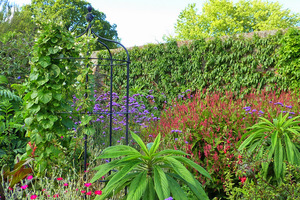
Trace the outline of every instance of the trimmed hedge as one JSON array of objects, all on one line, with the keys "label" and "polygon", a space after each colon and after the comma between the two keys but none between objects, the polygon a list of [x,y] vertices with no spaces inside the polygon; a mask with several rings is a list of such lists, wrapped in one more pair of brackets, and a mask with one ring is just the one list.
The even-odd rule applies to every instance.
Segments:
[{"label": "trimmed hedge", "polygon": [[[154,90],[155,98],[157,106],[162,105],[162,102],[166,100],[164,95],[167,95],[169,101],[177,97],[178,94],[190,88],[192,91],[205,89],[209,92],[214,91],[231,91],[241,95],[249,93],[252,88],[259,90],[264,88],[269,89],[276,87],[286,90],[290,87],[289,81],[293,75],[293,88],[299,88],[299,82],[295,77],[298,73],[289,73],[287,79],[284,66],[289,65],[289,62],[298,63],[299,57],[293,55],[288,61],[287,49],[292,48],[291,45],[286,42],[299,33],[299,29],[290,29],[285,35],[280,31],[273,35],[269,35],[266,37],[261,37],[256,34],[251,38],[247,38],[243,35],[226,37],[226,39],[216,38],[209,40],[204,39],[186,42],[179,45],[175,41],[157,45],[151,44],[141,47],[134,47],[128,50],[132,61],[130,68],[130,86],[132,91],[136,93]],[[124,67],[114,67],[114,87],[117,92],[126,87],[126,71]],[[110,74],[110,67],[106,61],[102,60],[98,64],[105,66],[100,66],[101,73]],[[126,59],[125,52],[119,51],[113,51],[113,55],[115,59]],[[293,42],[298,43],[298,46],[293,46],[291,54],[296,51],[300,52],[300,40],[293,39]],[[108,56],[106,52],[99,52],[98,56],[104,58]],[[103,80],[108,86],[109,82],[109,75]],[[285,65],[279,66],[277,70],[277,63],[282,63]],[[242,88],[243,94],[240,93]],[[283,63],[280,59],[284,59]]]}]

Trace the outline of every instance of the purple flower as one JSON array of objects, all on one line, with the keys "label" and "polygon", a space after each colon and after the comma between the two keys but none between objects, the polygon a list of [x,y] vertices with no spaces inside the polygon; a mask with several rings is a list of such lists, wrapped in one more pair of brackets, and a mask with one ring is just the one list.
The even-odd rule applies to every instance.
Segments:
[{"label": "purple flower", "polygon": [[260,110],[259,113],[264,114],[264,112]]},{"label": "purple flower", "polygon": [[175,133],[173,132],[178,133],[182,133],[182,131],[178,130],[172,130],[171,133]]},{"label": "purple flower", "polygon": [[186,142],[185,140],[185,144],[188,144],[187,140]]},{"label": "purple flower", "polygon": [[17,79],[21,79],[21,76],[18,76]]},{"label": "purple flower", "polygon": [[289,112],[289,114],[295,114],[295,112]]},{"label": "purple flower", "polygon": [[293,117],[291,116],[287,117],[290,119]]},{"label": "purple flower", "polygon": [[284,106],[291,109],[293,107],[291,106]]},{"label": "purple flower", "polygon": [[175,138],[175,141],[178,141],[178,138]]}]

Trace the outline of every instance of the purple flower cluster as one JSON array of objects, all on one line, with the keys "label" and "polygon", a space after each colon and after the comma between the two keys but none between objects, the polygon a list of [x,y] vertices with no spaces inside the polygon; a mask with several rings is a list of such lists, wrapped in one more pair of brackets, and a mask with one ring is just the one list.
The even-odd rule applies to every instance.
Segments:
[{"label": "purple flower cluster", "polygon": [[[141,128],[147,128],[152,121],[157,121],[161,119],[148,111],[143,101],[139,100],[143,95],[139,94],[135,94],[129,97],[129,106],[128,110],[129,116],[129,123],[130,129],[136,132],[139,132]],[[108,128],[110,104],[110,93],[108,92],[98,95],[97,95],[97,91],[94,91],[96,94],[92,96],[95,98],[91,101],[93,106],[93,114],[91,115],[93,119],[90,124],[93,125],[93,123],[100,123],[101,128],[102,132],[106,128]],[[112,117],[113,129],[114,133],[118,131],[124,131],[126,124],[126,101],[127,97],[125,96],[121,98],[115,93],[112,93]],[[77,108],[78,112],[83,108],[80,106],[76,106],[80,100],[75,96],[73,96],[73,107]],[[145,98],[152,100],[155,98],[151,95],[149,95]],[[81,123],[78,121],[73,122],[77,126]],[[152,110],[157,110],[157,107],[153,107]],[[119,142],[125,137],[120,137]],[[102,137],[105,137],[104,131]],[[76,131],[76,128],[72,129]],[[120,136],[124,136],[124,133],[123,134]],[[153,91],[149,91],[150,93]]]}]

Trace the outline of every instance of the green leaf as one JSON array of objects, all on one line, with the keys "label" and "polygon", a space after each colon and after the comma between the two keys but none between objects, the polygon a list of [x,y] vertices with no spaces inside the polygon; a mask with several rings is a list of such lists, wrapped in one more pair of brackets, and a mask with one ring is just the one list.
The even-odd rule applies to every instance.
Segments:
[{"label": "green leaf", "polygon": [[184,157],[175,156],[171,157],[181,162],[186,164],[200,172],[200,174],[201,174],[208,178],[212,180],[212,179],[209,173],[202,167],[189,159]]},{"label": "green leaf", "polygon": [[284,134],[286,149],[287,159],[289,163],[294,164],[294,145],[291,141],[288,135],[289,134]]},{"label": "green leaf", "polygon": [[46,104],[51,101],[52,97],[52,93],[49,91],[43,92],[45,91],[39,91],[38,94],[39,101],[45,104]]},{"label": "green leaf", "polygon": [[89,136],[94,135],[95,131],[95,128],[93,127],[84,127],[83,129],[83,133]]},{"label": "green leaf", "polygon": [[44,68],[45,68],[50,65],[51,65],[51,58],[48,56],[42,56],[44,57],[40,57],[39,62],[40,65]]},{"label": "green leaf", "polygon": [[53,98],[59,101],[63,100],[62,99],[62,94],[60,93],[53,93]]},{"label": "green leaf", "polygon": [[146,146],[143,142],[140,137],[133,132],[131,131],[132,138],[136,141],[147,156],[149,156],[149,152]]},{"label": "green leaf", "polygon": [[171,194],[171,196],[175,199],[188,199],[188,198],[185,193],[183,189],[180,186],[177,181],[174,180],[171,176],[167,175],[167,178],[169,183]]},{"label": "green leaf", "polygon": [[30,126],[33,121],[33,117],[29,117],[25,119],[25,124],[28,126]]},{"label": "green leaf", "polygon": [[50,75],[54,77],[54,78],[58,77],[61,72],[60,68],[56,65],[54,64],[52,64],[50,70]]},{"label": "green leaf", "polygon": [[111,188],[116,184],[124,177],[130,172],[138,165],[143,162],[139,160],[134,160],[132,161],[127,163],[127,165],[123,166],[122,169],[115,174],[114,175],[107,184],[103,192],[111,192],[112,189]]},{"label": "green leaf", "polygon": [[34,73],[30,73],[29,77],[30,81],[33,81],[38,79],[39,75],[39,73],[32,72]]},{"label": "green leaf", "polygon": [[80,126],[84,126],[88,124],[90,124],[88,123],[92,120],[92,116],[86,115],[84,116],[82,116],[81,122]]},{"label": "green leaf", "polygon": [[166,175],[160,167],[161,166],[156,165],[155,167],[154,165],[155,172],[157,172],[159,176],[161,187],[164,198],[166,198],[170,197],[170,190],[168,182]]},{"label": "green leaf", "polygon": [[7,79],[4,75],[0,75],[0,84],[8,84],[8,80]]},{"label": "green leaf", "polygon": [[147,177],[147,172],[145,171],[143,172],[142,172],[134,179],[132,181],[129,188],[129,192],[128,194],[127,199],[135,200],[139,200],[143,195],[147,187],[148,180]]},{"label": "green leaf", "polygon": [[141,154],[135,149],[129,146],[125,145],[117,145],[115,146],[107,147],[107,148],[103,150],[103,151],[99,157],[96,158],[98,159],[111,158],[115,158],[126,155],[129,156],[133,155],[134,156],[141,156]]},{"label": "green leaf", "polygon": [[165,198],[162,188],[162,186],[160,178],[159,173],[156,168],[153,169],[154,177],[154,187],[159,199],[160,200],[164,200],[164,199],[169,197],[170,196],[166,197]]},{"label": "green leaf", "polygon": [[116,167],[118,167],[117,163],[118,161],[119,160],[116,160],[112,161],[108,163],[98,166],[92,169],[94,170],[98,170],[98,171],[91,180],[90,182],[92,183],[101,178],[102,178],[102,176],[106,175],[110,170]]},{"label": "green leaf", "polygon": [[151,155],[156,152],[156,151],[158,148],[160,144],[161,136],[161,134],[158,134],[154,142],[154,143],[150,149],[149,154],[150,152],[150,156]]},{"label": "green leaf", "polygon": [[275,149],[274,160],[274,170],[276,178],[279,179],[281,177],[283,169],[282,166],[283,168],[283,148],[281,143],[281,139],[280,141],[279,139]]}]

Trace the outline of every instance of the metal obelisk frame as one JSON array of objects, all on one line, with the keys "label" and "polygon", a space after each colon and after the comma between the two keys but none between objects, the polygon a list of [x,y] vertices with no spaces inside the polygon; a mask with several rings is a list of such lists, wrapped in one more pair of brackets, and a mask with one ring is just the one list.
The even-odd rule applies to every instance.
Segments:
[{"label": "metal obelisk frame", "polygon": [[[91,59],[104,60],[108,60],[110,63],[110,103],[109,112],[95,113],[90,113],[93,114],[109,114],[109,146],[112,146],[112,140],[113,134],[112,125],[113,127],[112,119],[112,115],[115,114],[125,114],[126,120],[125,124],[126,128],[126,145],[128,145],[128,132],[129,128],[128,124],[129,114],[129,69],[130,59],[129,54],[127,50],[121,43],[108,39],[104,38],[100,36],[93,30],[92,25],[91,23],[94,18],[94,17],[91,12],[93,7],[89,6],[87,8],[88,10],[88,14],[86,15],[86,19],[88,23],[88,27],[87,28],[83,33],[76,37],[78,38],[84,35],[85,34],[92,34],[93,37],[96,38],[99,43],[107,50],[109,54],[109,58],[88,58]],[[113,88],[113,67],[117,65],[119,66],[122,65],[126,65],[127,75],[126,98],[126,112],[113,112],[112,104],[113,96],[112,98]],[[118,45],[126,51],[127,56],[127,60],[123,60],[113,59],[113,56],[110,49],[107,44],[108,43],[113,43]],[[84,138],[84,169],[86,172],[87,164],[87,136],[85,133]],[[86,83],[88,86],[89,79],[87,74],[86,77]],[[85,98],[89,98],[87,94],[85,94]],[[96,65],[96,67],[98,66],[102,66],[100,65]],[[86,67],[89,68],[88,64]],[[83,58],[79,58],[77,59],[81,59]],[[86,53],[89,54],[89,52]]]}]

